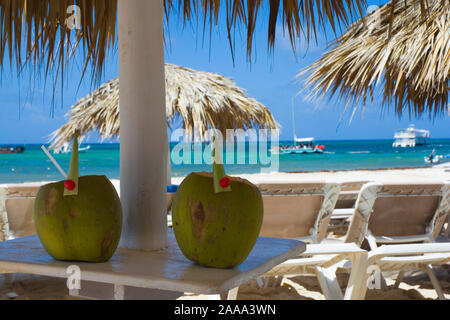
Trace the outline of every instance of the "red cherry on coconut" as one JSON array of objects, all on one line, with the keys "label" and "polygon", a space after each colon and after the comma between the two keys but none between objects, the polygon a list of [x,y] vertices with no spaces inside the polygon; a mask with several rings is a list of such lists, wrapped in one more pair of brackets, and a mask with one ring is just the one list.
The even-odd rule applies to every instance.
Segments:
[{"label": "red cherry on coconut", "polygon": [[76,185],[76,183],[72,180],[67,180],[64,182],[64,186],[67,190],[72,191],[75,189]]},{"label": "red cherry on coconut", "polygon": [[228,188],[231,184],[231,180],[227,177],[223,178],[222,178],[219,183],[220,185],[223,189]]}]

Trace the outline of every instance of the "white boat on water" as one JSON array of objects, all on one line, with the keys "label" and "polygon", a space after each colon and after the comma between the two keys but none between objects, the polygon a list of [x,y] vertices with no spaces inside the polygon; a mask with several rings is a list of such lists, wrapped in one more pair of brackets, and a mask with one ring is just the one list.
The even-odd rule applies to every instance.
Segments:
[{"label": "white boat on water", "polygon": [[[55,154],[67,154],[71,152],[72,150],[72,148],[70,144],[69,143],[65,143],[62,148],[59,149],[54,151]],[[91,146],[89,145],[85,147],[81,147],[81,145],[78,150],[79,150],[79,153],[83,153],[91,149]]]},{"label": "white boat on water", "polygon": [[400,130],[396,132],[394,137],[396,141],[392,144],[394,148],[403,147],[401,148],[414,147],[429,144],[430,137],[431,135],[429,130],[424,130],[416,129],[414,125],[412,125],[407,129]]}]

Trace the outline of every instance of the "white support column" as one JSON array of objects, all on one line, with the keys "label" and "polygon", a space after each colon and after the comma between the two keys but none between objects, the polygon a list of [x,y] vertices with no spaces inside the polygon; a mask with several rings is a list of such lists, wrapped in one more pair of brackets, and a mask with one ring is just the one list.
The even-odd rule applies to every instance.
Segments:
[{"label": "white support column", "polygon": [[163,2],[143,0],[119,0],[119,63],[120,85],[120,130],[121,152],[121,195],[124,217],[124,222],[121,246],[146,251],[159,250],[167,246],[166,182],[167,142],[168,144],[165,103],[165,80],[163,34]]},{"label": "white support column", "polygon": [[167,169],[167,185],[171,185],[172,183],[172,175],[170,155],[170,146],[168,143],[167,147],[168,151]]}]

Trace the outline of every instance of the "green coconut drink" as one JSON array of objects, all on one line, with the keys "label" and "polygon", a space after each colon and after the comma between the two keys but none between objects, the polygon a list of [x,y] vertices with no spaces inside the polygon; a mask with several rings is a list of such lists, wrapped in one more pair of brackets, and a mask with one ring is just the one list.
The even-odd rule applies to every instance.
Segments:
[{"label": "green coconut drink", "polygon": [[119,244],[122,228],[122,206],[118,195],[112,183],[104,176],[89,176],[79,177],[78,164],[78,137],[75,133],[71,162],[67,180],[46,185],[40,188],[36,198],[34,209],[34,220],[36,229],[41,242],[48,253],[57,260],[91,262],[104,262],[109,260],[115,252]]},{"label": "green coconut drink", "polygon": [[184,179],[177,192],[173,201],[172,212],[173,229],[179,246],[185,257],[203,266],[218,268],[233,268],[245,261],[253,248],[259,235],[263,219],[263,201],[259,189],[248,181],[238,178],[226,176],[219,149],[215,141],[213,155],[213,173],[193,173]]}]

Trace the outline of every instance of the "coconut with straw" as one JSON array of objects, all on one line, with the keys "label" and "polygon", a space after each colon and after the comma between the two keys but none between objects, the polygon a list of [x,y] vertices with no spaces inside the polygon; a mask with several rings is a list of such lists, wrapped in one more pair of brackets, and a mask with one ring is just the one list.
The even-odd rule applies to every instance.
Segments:
[{"label": "coconut with straw", "polygon": [[50,154],[44,149],[66,180],[42,186],[39,190],[35,200],[34,215],[34,221],[37,233],[43,246],[50,255],[57,260],[68,261],[95,262],[104,262],[109,260],[115,252],[118,246],[122,230],[122,208],[120,200],[115,188],[106,176],[79,176],[78,135],[76,131],[73,140],[73,150],[69,170],[67,175]]},{"label": "coconut with straw", "polygon": [[174,198],[172,209],[172,219],[174,232],[179,246],[185,257],[203,266],[218,268],[233,268],[244,262],[256,243],[261,229],[264,211],[262,197],[258,187],[243,179],[227,176],[223,165],[222,152],[223,147],[215,137],[213,138],[212,156],[213,160],[213,173],[192,173],[182,182]]}]

